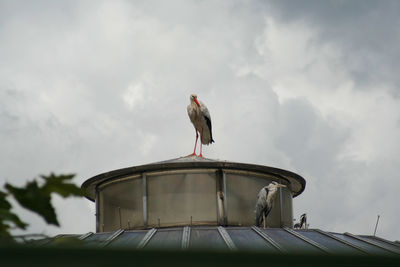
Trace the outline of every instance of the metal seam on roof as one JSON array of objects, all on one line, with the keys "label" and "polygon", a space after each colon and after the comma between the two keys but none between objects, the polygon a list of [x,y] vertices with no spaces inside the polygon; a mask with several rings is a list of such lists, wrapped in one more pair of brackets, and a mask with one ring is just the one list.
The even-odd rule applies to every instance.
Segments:
[{"label": "metal seam on roof", "polygon": [[[369,236],[373,239],[376,239],[377,240],[385,243],[390,245],[398,247],[400,244],[398,241],[394,241],[394,242],[387,240],[384,239],[376,236]],[[367,238],[367,236],[360,236],[363,237]],[[397,244],[395,243],[398,242]]]},{"label": "metal seam on roof", "polygon": [[387,251],[392,252],[390,253],[400,254],[399,252],[393,249],[381,246],[381,245],[371,240],[368,240],[358,236],[352,234],[348,232],[345,232],[344,235],[346,235],[356,239],[380,248]]},{"label": "metal seam on roof", "polygon": [[366,254],[371,254],[369,253],[360,247],[346,240],[341,239],[327,232],[325,232],[319,229],[312,229],[315,231],[319,233],[335,240],[341,243],[345,244],[358,250]]},{"label": "metal seam on roof", "polygon": [[143,224],[146,228],[147,226],[148,219],[147,216],[148,216],[147,211],[147,182],[146,173],[143,172],[142,175],[142,206],[143,220]]},{"label": "metal seam on roof", "polygon": [[189,247],[190,241],[190,236],[191,228],[189,226],[185,226],[183,229],[182,238],[181,248],[183,249],[187,249]]},{"label": "metal seam on roof", "polygon": [[83,240],[87,238],[92,235],[93,235],[93,232],[89,232],[87,233],[82,235],[77,239],[82,240]]},{"label": "metal seam on roof", "polygon": [[[268,232],[264,232],[261,228],[255,227],[241,227],[239,228],[235,227],[229,228],[223,227],[212,226],[208,227],[199,227],[202,229],[212,229],[218,231],[217,235],[222,237],[224,243],[227,245],[228,249],[241,251],[237,245],[242,245],[240,239],[234,241],[231,238],[232,234],[228,231],[231,229],[237,229],[234,231],[249,230],[253,230],[274,248],[275,248],[277,252],[289,252],[284,249],[282,249],[279,244],[277,245],[276,241],[281,241],[286,238],[282,236],[273,240],[269,237]],[[67,234],[63,235],[58,235],[52,238],[53,241],[56,237],[65,236],[76,236],[85,243],[89,243],[93,245],[98,245],[95,247],[107,247],[106,243],[111,244],[126,232],[120,229],[112,233],[106,233],[107,237],[104,242],[103,240],[96,237],[89,241],[84,239],[97,234],[90,232],[79,236]],[[190,234],[192,227],[188,226],[176,228],[182,231],[182,240],[181,245],[182,249],[189,248],[191,235]],[[158,229],[154,228],[143,233],[144,237],[142,237],[137,248],[145,248],[157,232]],[[378,248],[391,253],[397,253],[387,248],[381,246],[381,244],[376,244],[372,241],[366,240],[362,237],[353,235],[349,233],[346,233],[347,236],[358,240],[363,243],[372,245]],[[290,229],[281,229],[288,235],[292,234],[296,237],[311,245],[316,246],[305,236],[303,236],[299,233]],[[333,236],[333,234],[319,229],[312,229],[311,231],[323,234],[328,238]],[[319,253],[326,253],[327,249],[323,250],[324,246],[317,243]],[[346,252],[356,252],[349,246],[344,246]],[[334,255],[342,253],[339,251],[332,250],[333,251],[328,251]],[[135,242],[129,242],[125,245],[132,248],[129,244],[137,244],[137,238]],[[161,246],[165,249],[169,249],[168,242]],[[256,243],[258,244],[257,248],[263,248],[262,243]],[[332,238],[336,240],[340,237]],[[205,244],[207,244],[207,240],[204,240]],[[352,243],[352,240],[346,242],[347,242]],[[194,235],[192,238],[196,238]],[[329,246],[327,250],[330,250]],[[51,247],[51,241],[50,244],[48,243]],[[311,240],[315,243],[315,241]]]},{"label": "metal seam on roof", "polygon": [[254,226],[252,226],[251,229],[257,233],[259,235],[265,240],[268,242],[275,248],[280,252],[282,252],[287,253],[288,251],[282,247],[274,240],[267,234],[261,231],[258,227]]},{"label": "metal seam on roof", "polygon": [[308,238],[301,234],[294,231],[294,230],[287,228],[289,227],[284,227],[283,229],[293,235],[302,240],[327,253],[332,254],[333,254],[331,250],[321,244],[318,243]]},{"label": "metal seam on roof", "polygon": [[107,246],[110,243],[116,238],[122,234],[122,232],[123,234],[125,230],[123,229],[119,229],[116,231],[109,237],[104,241],[103,247]]},{"label": "metal seam on roof", "polygon": [[217,227],[218,231],[228,247],[229,247],[230,250],[232,250],[236,251],[237,249],[237,248],[234,243],[229,234],[224,227],[220,226]]},{"label": "metal seam on roof", "polygon": [[140,242],[137,247],[139,249],[144,248],[156,232],[158,230],[155,228],[153,228],[149,230]]}]

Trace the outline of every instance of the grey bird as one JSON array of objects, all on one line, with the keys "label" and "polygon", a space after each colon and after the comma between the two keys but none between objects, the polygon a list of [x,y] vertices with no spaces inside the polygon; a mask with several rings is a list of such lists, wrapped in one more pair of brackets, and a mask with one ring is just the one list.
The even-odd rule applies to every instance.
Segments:
[{"label": "grey bird", "polygon": [[300,222],[295,224],[294,227],[296,229],[307,229],[307,214],[305,213],[300,216]]},{"label": "grey bird", "polygon": [[256,215],[256,226],[260,226],[264,221],[264,229],[266,226],[266,219],[268,215],[272,209],[274,205],[274,203],[276,196],[277,191],[278,193],[278,188],[285,187],[287,186],[278,183],[274,181],[269,184],[269,185],[264,187],[259,191],[256,206],[256,211],[255,209]]}]

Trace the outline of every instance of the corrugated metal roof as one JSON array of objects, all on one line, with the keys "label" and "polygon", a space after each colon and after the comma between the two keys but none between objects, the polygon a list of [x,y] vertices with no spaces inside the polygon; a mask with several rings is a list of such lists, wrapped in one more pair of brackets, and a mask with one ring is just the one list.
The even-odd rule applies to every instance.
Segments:
[{"label": "corrugated metal roof", "polygon": [[[79,236],[85,246],[142,249],[202,249],[224,251],[235,250],[244,251],[252,251],[284,253],[298,252],[328,254],[390,255],[400,255],[400,246],[398,242],[392,242],[378,237],[361,235],[355,235],[348,233],[335,233],[327,232],[317,229],[306,229],[275,228],[243,227],[201,226],[184,226],[186,227],[162,228],[154,228],[146,230],[120,230],[113,232],[93,233],[89,233]],[[61,235],[55,237],[45,245],[50,245],[59,239],[77,235]]]}]

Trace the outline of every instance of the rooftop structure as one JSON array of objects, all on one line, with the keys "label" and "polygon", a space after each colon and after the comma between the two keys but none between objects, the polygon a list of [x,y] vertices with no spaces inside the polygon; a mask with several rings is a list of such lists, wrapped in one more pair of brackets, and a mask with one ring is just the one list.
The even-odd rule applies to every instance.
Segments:
[{"label": "rooftop structure", "polygon": [[284,184],[286,188],[281,188],[275,202],[275,206],[268,217],[268,227],[293,227],[292,199],[303,192],[305,188],[305,180],[295,173],[280,169],[265,166],[214,160],[199,157],[191,156],[139,166],[116,170],[98,175],[86,181],[82,186],[87,193],[89,199],[96,202],[96,232],[114,231],[120,229],[147,229],[157,227],[167,227],[191,225],[224,226],[252,226],[255,222],[255,206],[258,192],[265,186],[274,181]]},{"label": "rooftop structure", "polygon": [[[398,243],[371,236],[365,236],[327,232],[317,229],[294,229],[292,201],[305,190],[306,180],[296,173],[276,168],[258,165],[208,159],[194,156],[190,156],[155,163],[121,169],[101,174],[87,180],[82,186],[91,201],[95,201],[96,209],[96,233],[89,233],[82,235],[75,235],[88,246],[101,247],[148,249],[204,249],[220,251],[229,250],[238,251],[255,251],[271,253],[289,253],[293,252],[331,254],[374,255],[400,255],[400,247]],[[279,189],[275,205],[267,220],[267,228],[255,226],[255,207],[258,191],[273,181],[287,186]],[[49,240],[47,244],[51,244],[72,235],[61,235]]]}]

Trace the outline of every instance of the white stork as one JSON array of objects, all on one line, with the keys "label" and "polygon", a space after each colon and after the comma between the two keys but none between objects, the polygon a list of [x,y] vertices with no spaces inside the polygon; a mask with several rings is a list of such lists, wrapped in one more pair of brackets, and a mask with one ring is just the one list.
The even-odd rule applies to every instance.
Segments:
[{"label": "white stork", "polygon": [[264,187],[259,191],[256,206],[256,226],[261,226],[261,223],[264,222],[264,229],[266,226],[266,219],[268,215],[272,209],[274,205],[274,202],[278,188],[287,186],[278,183],[274,181],[269,184],[269,185]]},{"label": "white stork", "polygon": [[202,157],[202,144],[208,145],[214,142],[212,136],[212,132],[211,119],[210,114],[207,108],[202,102],[197,100],[197,95],[193,94],[190,97],[190,103],[187,108],[187,111],[190,119],[194,126],[196,134],[196,139],[193,153],[188,156],[196,156],[196,149],[198,137],[198,133],[200,133],[201,142],[200,149],[200,157]]}]

